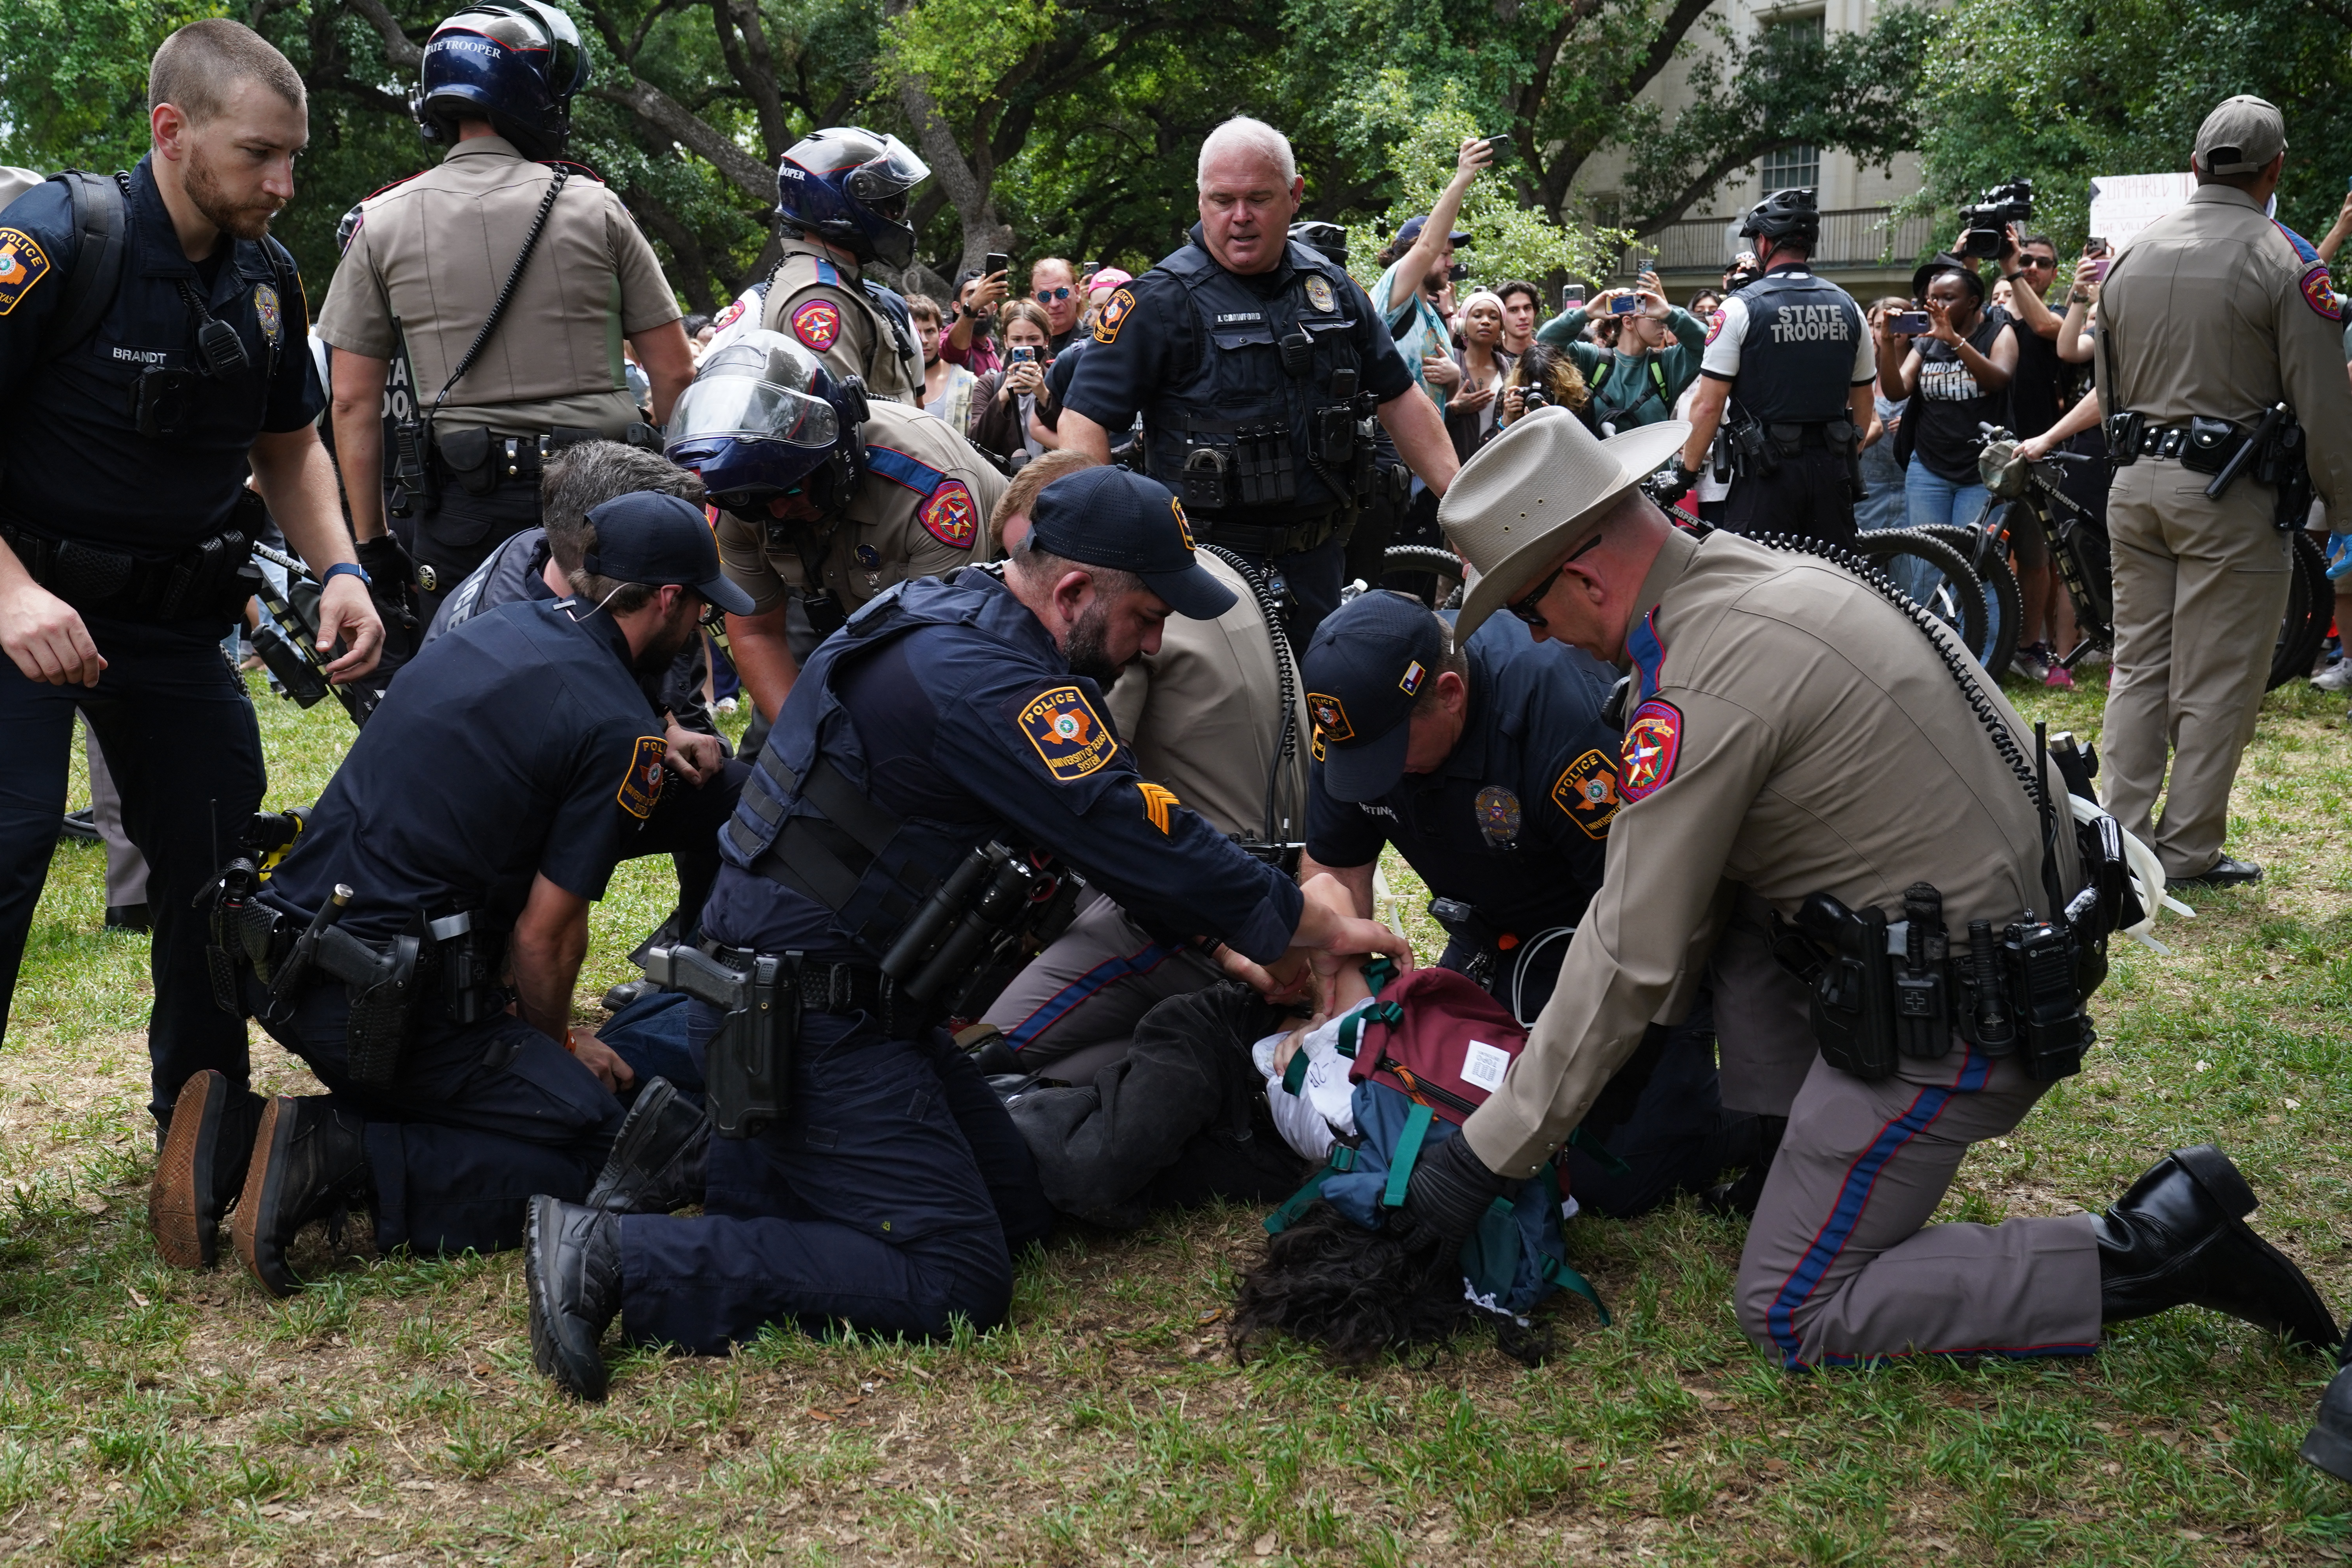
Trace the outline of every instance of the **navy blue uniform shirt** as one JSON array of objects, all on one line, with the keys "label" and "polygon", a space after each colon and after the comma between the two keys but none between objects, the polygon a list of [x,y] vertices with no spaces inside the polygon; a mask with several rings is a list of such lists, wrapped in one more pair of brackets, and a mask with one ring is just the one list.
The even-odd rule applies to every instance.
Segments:
[{"label": "navy blue uniform shirt", "polygon": [[[912,580],[897,590],[905,604],[944,621],[904,633],[835,674],[832,661],[852,644],[848,631],[830,637],[795,683],[747,790],[779,798],[766,767],[772,756],[803,760],[811,744],[877,803],[903,819],[922,819],[968,848],[995,838],[1058,854],[1148,925],[1183,936],[1212,934],[1261,963],[1281,956],[1299,920],[1304,900],[1286,877],[1240,851],[1201,817],[1142,779],[1095,682],[1074,675],[1043,624],[992,574],[966,568],[950,581]],[[800,950],[824,961],[877,963],[820,904],[736,863],[722,833],[722,854],[730,856],[702,917],[705,932],[725,942],[768,952]],[[971,614],[968,625],[943,619]]]},{"label": "navy blue uniform shirt", "polygon": [[341,922],[356,936],[377,942],[460,908],[485,909],[500,929],[519,915],[536,873],[582,899],[597,899],[661,795],[665,743],[631,668],[627,642],[605,613],[574,620],[575,601],[519,601],[484,612],[431,644],[403,670],[318,803],[306,829],[266,886],[269,903],[307,917],[342,882],[356,892]]},{"label": "navy blue uniform shirt", "polygon": [[[1095,337],[1074,374],[1063,404],[1116,434],[1130,427],[1139,411],[1147,416],[1158,390],[1189,380],[1200,365],[1204,348],[1198,314],[1182,285],[1157,266],[1107,300]],[[1350,332],[1361,371],[1361,388],[1383,404],[1413,388],[1413,376],[1360,285],[1343,277],[1332,283],[1336,309],[1352,318]],[[1289,289],[1294,280],[1293,255],[1306,254],[1293,243],[1276,269],[1261,274],[1230,274],[1234,280],[1262,299],[1275,299]],[[1192,245],[1203,248],[1199,224],[1191,230]]]},{"label": "navy blue uniform shirt", "polygon": [[1381,799],[1359,804],[1340,803],[1323,787],[1320,762],[1311,767],[1306,853],[1327,867],[1369,864],[1391,842],[1434,894],[1475,905],[1492,926],[1524,940],[1549,927],[1576,923],[1602,879],[1607,828],[1618,807],[1616,772],[1621,736],[1601,719],[1616,673],[1588,656],[1556,643],[1535,643],[1517,619],[1496,616],[1467,642],[1469,699],[1464,731],[1452,753],[1434,773],[1405,776]]},{"label": "navy blue uniform shirt", "polygon": [[[0,212],[0,405],[11,412],[0,425],[0,511],[36,534],[82,541],[154,559],[184,551],[225,526],[247,474],[247,453],[257,432],[292,432],[316,420],[326,401],[307,342],[308,305],[290,258],[274,267],[263,243],[224,239],[202,268],[185,258],[153,180],[149,155],[131,172],[125,251],[118,292],[92,335],[44,363],[40,336],[63,300],[78,253],[68,191],[58,182],[45,183]],[[244,346],[248,367],[222,380],[202,379],[177,437],[142,437],[132,417],[132,385],[148,367],[195,369],[198,320],[181,292],[183,283],[194,287],[214,318],[234,328]]]}]

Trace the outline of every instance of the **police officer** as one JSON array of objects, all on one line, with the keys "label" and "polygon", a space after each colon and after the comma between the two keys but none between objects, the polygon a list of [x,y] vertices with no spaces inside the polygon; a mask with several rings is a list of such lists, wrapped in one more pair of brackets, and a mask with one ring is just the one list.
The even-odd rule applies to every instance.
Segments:
[{"label": "police officer", "polygon": [[1377,459],[1357,427],[1363,411],[1374,410],[1405,463],[1441,494],[1458,465],[1440,414],[1418,386],[1362,290],[1335,261],[1286,237],[1303,187],[1287,139],[1262,121],[1235,117],[1211,132],[1201,152],[1199,213],[1190,243],[1105,303],[1058,426],[1062,443],[1108,461],[1110,437],[1144,414],[1148,472],[1179,494],[1202,541],[1233,549],[1279,581],[1294,639],[1303,642],[1339,602],[1349,509],[1372,491]]},{"label": "police officer", "polygon": [[[1581,651],[1531,642],[1515,620],[1491,621],[1458,647],[1446,621],[1407,595],[1377,591],[1358,596],[1325,623],[1304,658],[1308,703],[1318,729],[1302,878],[1328,871],[1348,889],[1358,914],[1372,913],[1374,873],[1381,849],[1393,844],[1434,896],[1430,910],[1450,938],[1440,965],[1470,974],[1525,1024],[1542,1009],[1601,876],[1610,824],[1617,811],[1618,731],[1604,717],[1615,673]],[[1644,1211],[1679,1189],[1703,1194],[1725,1162],[1712,1024],[1703,1002],[1671,1029],[1654,1030],[1582,1131],[1609,1152],[1605,1161],[1581,1145],[1568,1152],[1570,1187],[1585,1205],[1619,1217]],[[1654,431],[1637,458],[1654,467],[1679,445],[1680,430]]]},{"label": "police officer", "polygon": [[[537,1364],[578,1395],[602,1397],[607,1377],[597,1342],[616,1311],[630,1336],[712,1353],[777,1321],[844,1320],[864,1331],[941,1335],[959,1313],[978,1330],[1001,1322],[1011,1298],[1011,1248],[1043,1232],[1047,1219],[1025,1149],[984,1082],[932,1024],[964,985],[957,938],[926,959],[934,930],[986,931],[1044,893],[1030,847],[1064,857],[1128,909],[1185,934],[1218,935],[1255,961],[1405,948],[1385,929],[1307,907],[1286,876],[1244,853],[1139,773],[1102,710],[1101,685],[1159,642],[1163,619],[1221,615],[1232,595],[1198,568],[1170,492],[1143,477],[1105,467],[1065,478],[1040,492],[1027,542],[1005,571],[904,584],[819,648],[778,723],[721,847],[728,863],[703,918],[723,968],[798,998],[797,1037],[780,1116],[754,1136],[709,1142],[704,1218],[613,1215],[546,1197],[535,1200],[526,1267]],[[714,1085],[725,1061],[751,1064],[749,1037],[766,1010],[745,1000],[708,1049]],[[981,866],[990,891],[971,899],[961,867]],[[735,1114],[728,1097],[713,1093],[714,1123]],[[907,938],[898,958],[897,981],[878,966]],[[971,857],[1000,839],[1014,857]],[[698,1000],[705,1033],[719,1017]]]},{"label": "police officer", "polygon": [[1808,264],[1821,224],[1813,189],[1774,191],[1747,215],[1738,232],[1754,237],[1762,276],[1726,299],[1710,321],[1691,411],[1691,432],[1675,468],[1675,496],[1696,483],[1721,429],[1735,474],[1725,503],[1724,526],[1736,533],[1778,532],[1852,543],[1860,449],[1874,419],[1875,353],[1858,305],[1843,289],[1811,273]]},{"label": "police officer", "polygon": [[824,362],[835,379],[858,376],[871,398],[921,406],[923,381],[919,346],[902,297],[862,274],[870,263],[903,269],[913,260],[914,229],[905,221],[908,191],[930,174],[926,164],[895,137],[850,126],[817,131],[788,149],[780,163],[778,218],[782,257],[767,281],[759,325],[790,336]]},{"label": "police officer", "polygon": [[[1134,660],[1107,694],[1109,713],[1144,776],[1171,792],[1220,832],[1269,858],[1285,859],[1303,831],[1308,731],[1294,657],[1262,578],[1210,548],[1198,553],[1198,565],[1231,594],[1233,605],[1214,619],[1171,618],[1164,624],[1160,647]],[[1152,934],[1113,900],[1102,899],[1081,910],[1068,930],[1013,977],[982,1016],[1004,1037],[1003,1052],[984,1054],[982,1065],[993,1070],[1042,1071],[1074,1084],[1087,1084],[1100,1067],[1125,1055],[1139,1019],[1157,1002],[1218,983],[1221,968],[1195,948]],[[1045,486],[1094,464],[1085,454],[1063,450],[1034,459],[1014,476],[992,525],[1002,547],[1015,551],[1030,531],[1030,510]]]},{"label": "police officer", "polygon": [[308,139],[305,89],[288,60],[241,24],[212,18],[178,29],[155,53],[150,80],[152,152],[126,176],[63,176],[26,195],[0,216],[0,397],[13,413],[0,428],[0,1021],[60,826],[75,708],[87,713],[122,797],[124,829],[149,863],[152,939],[152,1111],[163,1125],[190,1075],[213,1068],[238,1091],[237,1117],[250,1137],[245,1030],[211,1000],[202,921],[189,902],[213,874],[216,829],[245,821],[264,795],[264,765],[251,703],[218,647],[254,589],[249,551],[270,513],[324,584],[321,611],[330,679],[348,682],[373,668],[383,632],[336,509],[333,471],[311,425],[324,400],[305,341],[304,295],[290,256],[267,234],[270,219],[293,195],[292,162]]},{"label": "police officer", "polygon": [[[650,247],[619,199],[585,166],[562,162],[572,98],[587,79],[588,58],[571,18],[541,0],[486,0],[446,19],[427,40],[413,108],[426,142],[448,149],[440,165],[387,188],[363,202],[320,316],[320,333],[332,348],[333,429],[355,534],[380,552],[385,504],[414,564],[425,616],[504,539],[539,521],[540,468],[546,455],[578,441],[600,437],[657,446],[629,390],[619,344],[625,336],[652,383],[651,415],[659,425],[694,370],[677,305]],[[382,419],[388,368],[397,356],[415,416],[416,450],[387,449]]]},{"label": "police officer", "polygon": [[[2091,1043],[2082,1002],[2103,973],[2106,931],[2137,914],[2115,841],[2096,824],[2078,837],[2065,799],[2043,800],[2035,737],[1940,622],[1822,560],[1718,532],[1681,532],[1636,489],[1641,479],[1566,416],[1543,410],[1466,464],[1442,521],[1479,578],[1460,616],[1469,628],[1506,604],[1540,636],[1634,667],[1605,878],[1527,1047],[1449,1152],[1416,1169],[1405,1205],[1413,1229],[1463,1236],[1504,1183],[1538,1171],[1657,1016],[1697,980],[1731,892],[1762,900],[1783,962],[1811,976],[1818,1051],[1797,1092],[1737,1271],[1737,1314],[1748,1337],[1791,1368],[1861,1363],[1909,1353],[2089,1353],[2104,1325],[2194,1301],[2315,1346],[2333,1342],[2336,1326],[2302,1273],[2242,1223],[2256,1200],[2229,1159],[2211,1145],[2173,1152],[2102,1215],[2012,1218],[1998,1226],[1927,1225],[1970,1142],[2008,1133]],[[1808,987],[1777,965],[1717,963],[1717,1010],[1789,1022],[1788,1054],[1803,1049]]]},{"label": "police officer", "polygon": [[[2199,130],[2192,158],[2198,186],[2189,202],[2148,226],[2118,257],[2101,292],[2096,378],[2115,473],[2107,510],[2114,560],[2114,669],[2102,735],[2108,804],[2124,827],[2153,846],[2175,884],[2222,886],[2258,880],[2261,869],[2225,852],[2230,792],[2241,754],[2253,731],[2292,574],[2288,529],[2303,527],[2303,516],[2277,521],[2279,473],[2259,450],[2231,465],[2274,407],[2300,421],[2311,482],[2333,520],[2352,510],[2352,395],[2345,378],[2340,299],[2314,247],[2265,216],[2280,180],[2287,143],[2279,110],[2259,98],[2237,96],[2216,107]],[[2158,792],[2166,795],[2161,823],[2151,821]]]},{"label": "police officer", "polygon": [[[353,1207],[372,1214],[377,1246],[435,1252],[515,1246],[531,1193],[586,1194],[624,1118],[614,1093],[632,1074],[601,1041],[570,1027],[573,984],[587,945],[589,910],[667,794],[664,742],[637,683],[697,636],[705,605],[739,607],[698,510],[675,496],[636,492],[594,508],[576,597],[505,605],[469,620],[417,656],[362,731],[286,858],[260,888],[233,862],[213,908],[215,936],[236,976],[242,1006],[317,1073],[328,1094],[269,1101],[234,1210],[234,1243],[247,1270],[274,1296],[300,1289],[287,1251],[304,1225]],[[168,1262],[194,1267],[213,1258],[218,1173],[236,1166],[236,1150],[212,1132],[219,1075],[192,1079],[173,1123],[191,1126],[192,1160],[158,1179],[159,1237]]]},{"label": "police officer", "polygon": [[[867,400],[853,378],[837,375],[805,347],[781,332],[756,329],[706,356],[667,432],[670,460],[698,474],[721,516],[718,542],[730,579],[747,590],[752,609],[729,625],[730,656],[762,720],[773,720],[811,649],[874,596],[907,578],[946,574],[988,557],[987,520],[1006,482],[970,443],[916,405]],[[746,750],[756,750],[758,738],[747,731]]]}]

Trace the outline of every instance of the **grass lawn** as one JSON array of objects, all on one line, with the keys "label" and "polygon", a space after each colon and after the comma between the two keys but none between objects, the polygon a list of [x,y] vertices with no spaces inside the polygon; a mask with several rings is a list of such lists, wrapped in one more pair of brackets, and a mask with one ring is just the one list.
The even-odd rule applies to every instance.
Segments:
[{"label": "grass lawn", "polygon": [[[2326,1368],[2194,1309],[2123,1327],[2098,1357],[1786,1376],[1738,1334],[1729,1296],[1741,1231],[1685,1205],[1632,1225],[1580,1218],[1569,1244],[1616,1313],[1612,1330],[1562,1304],[1553,1363],[1528,1372],[1476,1338],[1420,1363],[1339,1375],[1301,1352],[1236,1367],[1222,1342],[1234,1268],[1261,1240],[1255,1212],[1194,1213],[1131,1237],[1067,1236],[1024,1265],[1011,1326],[950,1344],[904,1345],[767,1337],[729,1360],[628,1357],[604,1407],[572,1405],[532,1373],[516,1258],[354,1261],[293,1302],[271,1302],[234,1267],[198,1276],[163,1268],[146,1235],[145,942],[102,932],[102,852],[59,848],[18,986],[0,1111],[0,1560],[644,1564],[685,1562],[2217,1563],[2330,1562],[2352,1554],[2352,1493],[2294,1457]],[[2170,959],[2123,942],[2097,1005],[2103,1047],[2011,1137],[1977,1150],[1943,1214],[1978,1221],[2103,1205],[2167,1148],[2212,1139],[2232,1152],[2263,1201],[2255,1224],[2305,1267],[2340,1311],[2352,1304],[2352,1174],[2347,1164],[2352,862],[2345,848],[2352,762],[2341,700],[2297,689],[2272,696],[2239,785],[2230,846],[2270,868],[2260,889],[2198,896],[2199,919],[2164,922]],[[353,734],[331,702],[304,714],[265,694],[259,703],[276,805],[313,800]],[[671,900],[667,866],[632,863],[596,915],[586,999],[623,974],[622,955]],[[2104,671],[2071,695],[2024,693],[2027,714],[2095,734]],[[259,1086],[302,1092],[308,1074],[256,1030]]]}]

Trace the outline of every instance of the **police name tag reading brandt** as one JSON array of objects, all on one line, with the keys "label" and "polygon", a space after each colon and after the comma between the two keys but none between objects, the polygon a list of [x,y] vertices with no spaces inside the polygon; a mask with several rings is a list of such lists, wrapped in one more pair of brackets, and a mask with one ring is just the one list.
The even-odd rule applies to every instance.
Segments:
[{"label": "police name tag reading brandt", "polygon": [[1108,725],[1096,713],[1082,692],[1076,686],[1060,686],[1045,690],[1022,708],[1016,721],[1053,778],[1065,783],[1085,778],[1102,768],[1118,753],[1118,742]]},{"label": "police name tag reading brandt", "polygon": [[637,738],[629,768],[615,797],[622,809],[640,820],[648,818],[657,805],[664,784],[663,762],[667,745],[665,740],[653,737]]},{"label": "police name tag reading brandt", "polygon": [[1492,1092],[1500,1089],[1511,1060],[1509,1053],[1490,1044],[1475,1040],[1469,1042],[1461,1071],[1463,1080]]}]

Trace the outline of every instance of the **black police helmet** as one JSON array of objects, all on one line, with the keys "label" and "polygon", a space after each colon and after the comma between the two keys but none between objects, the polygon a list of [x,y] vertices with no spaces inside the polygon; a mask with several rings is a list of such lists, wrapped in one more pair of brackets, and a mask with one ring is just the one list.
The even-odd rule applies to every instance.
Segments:
[{"label": "black police helmet", "polygon": [[1294,223],[1287,234],[1291,240],[1316,251],[1330,260],[1343,265],[1348,261],[1349,247],[1347,231],[1340,225],[1317,220]]},{"label": "black police helmet", "polygon": [[562,11],[540,0],[480,0],[437,25],[425,48],[418,87],[409,105],[428,144],[455,144],[460,120],[483,119],[530,159],[551,158],[562,154],[569,132],[569,103],[588,79],[588,59],[576,26]]},{"label": "black police helmet", "polygon": [[861,426],[869,415],[862,384],[856,376],[835,378],[823,362],[790,338],[767,329],[753,329],[705,353],[694,380],[678,398],[665,433],[665,456],[700,476],[714,504],[749,521],[765,522],[776,515],[774,503],[790,494],[804,494],[822,516],[834,516],[850,501],[866,460]]},{"label": "black police helmet", "polygon": [[927,164],[896,137],[854,127],[818,130],[786,151],[778,168],[778,219],[787,232],[810,235],[845,250],[861,262],[877,260],[894,268],[911,263],[916,236],[906,217],[908,191],[930,174]]},{"label": "black police helmet", "polygon": [[1797,236],[1809,243],[1819,237],[1820,221],[1816,189],[1808,187],[1774,191],[1747,214],[1738,230],[1739,236],[1778,240]]}]

